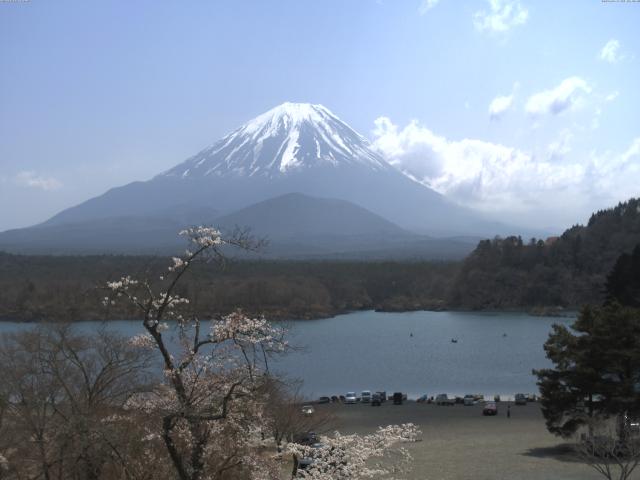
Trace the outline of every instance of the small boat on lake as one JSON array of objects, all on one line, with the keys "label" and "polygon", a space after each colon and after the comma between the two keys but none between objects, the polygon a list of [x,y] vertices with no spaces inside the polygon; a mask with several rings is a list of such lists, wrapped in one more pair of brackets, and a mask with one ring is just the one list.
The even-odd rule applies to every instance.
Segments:
[{"label": "small boat on lake", "polygon": [[452,338],[451,341],[451,343],[457,343],[458,341],[458,339],[454,338]]}]

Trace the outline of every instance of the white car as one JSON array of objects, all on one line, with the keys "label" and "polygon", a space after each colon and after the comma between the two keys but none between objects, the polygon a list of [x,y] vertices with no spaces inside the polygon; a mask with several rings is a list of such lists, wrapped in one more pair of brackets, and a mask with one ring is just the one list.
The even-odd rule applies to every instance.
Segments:
[{"label": "white car", "polygon": [[355,392],[348,392],[345,397],[345,404],[353,404],[357,403],[357,397]]},{"label": "white car", "polygon": [[314,406],[306,405],[304,406],[303,406],[301,410],[304,416],[312,416],[315,411],[313,407]]},{"label": "white car", "polygon": [[447,394],[439,394],[438,396],[437,394],[435,401],[436,405],[448,406],[452,406],[455,404],[455,400],[453,398],[449,398]]},{"label": "white car", "polygon": [[370,403],[371,399],[372,396],[371,391],[366,390],[361,392],[361,402],[364,403]]}]

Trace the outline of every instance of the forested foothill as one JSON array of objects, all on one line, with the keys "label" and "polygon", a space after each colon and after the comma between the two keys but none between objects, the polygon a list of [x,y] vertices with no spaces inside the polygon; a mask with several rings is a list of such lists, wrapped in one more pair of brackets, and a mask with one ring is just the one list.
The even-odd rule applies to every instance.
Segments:
[{"label": "forested foothill", "polygon": [[[613,208],[593,213],[586,226],[577,225],[565,231],[561,236],[540,240],[533,239],[528,242],[519,237],[498,238],[481,241],[473,253],[464,261],[453,286],[449,302],[458,308],[477,309],[513,309],[526,308],[542,313],[552,312],[554,307],[575,308],[584,305],[598,305],[604,300],[606,277],[622,255],[629,255],[640,242],[640,199],[632,199]],[[634,265],[630,264],[622,275],[637,275],[638,260]]]},{"label": "forested foothill", "polygon": [[[610,272],[617,272],[608,279],[628,301],[637,289],[640,267],[640,200],[632,199],[613,208],[593,213],[586,226],[576,225],[558,237],[525,240],[519,237],[496,238],[482,241],[463,262],[411,261],[305,261],[229,260],[222,269],[205,264],[198,265],[182,285],[182,293],[193,298],[195,310],[225,314],[239,307],[251,314],[263,314],[272,319],[308,319],[325,317],[356,310],[404,311],[425,309],[522,310],[540,314],[553,314],[585,305],[600,305],[605,299],[605,286]],[[111,255],[91,256],[26,256],[0,253],[0,318],[29,321],[47,319],[64,321],[132,318],[136,313],[125,306],[102,307],[99,301],[104,293],[99,288],[104,280],[132,272],[157,277],[166,261],[163,257]]]}]

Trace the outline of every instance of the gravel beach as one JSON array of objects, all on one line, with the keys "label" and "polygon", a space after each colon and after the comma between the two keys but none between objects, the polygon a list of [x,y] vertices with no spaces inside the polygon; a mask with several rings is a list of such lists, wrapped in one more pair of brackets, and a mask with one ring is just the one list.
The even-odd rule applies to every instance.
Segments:
[{"label": "gravel beach", "polygon": [[[423,480],[589,480],[602,478],[587,466],[580,463],[575,457],[569,444],[547,432],[538,403],[530,403],[525,406],[516,406],[510,402],[498,402],[499,412],[496,417],[482,416],[482,405],[468,406],[439,406],[409,401],[400,406],[388,401],[378,408],[367,404],[345,405],[318,405],[317,408],[332,410],[336,418],[336,427],[342,433],[370,433],[379,426],[412,422],[419,426],[423,433],[421,441],[407,446],[414,457],[414,468],[409,478]],[[510,405],[511,419],[506,417],[507,405]]]}]

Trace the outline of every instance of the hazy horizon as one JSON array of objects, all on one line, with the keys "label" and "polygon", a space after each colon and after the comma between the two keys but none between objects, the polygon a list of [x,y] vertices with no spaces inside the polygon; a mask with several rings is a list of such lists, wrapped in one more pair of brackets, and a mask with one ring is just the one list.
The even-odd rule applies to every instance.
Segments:
[{"label": "hazy horizon", "polygon": [[125,183],[149,179],[181,162],[249,120],[284,101],[321,103],[370,140],[392,164],[459,204],[480,210],[503,221],[533,228],[560,230],[587,220],[590,213],[636,195],[640,173],[640,133],[634,115],[640,105],[637,87],[639,39],[634,29],[640,19],[640,5],[614,2],[450,1],[429,0],[402,2],[364,0],[355,2],[254,2],[169,4],[153,2],[87,4],[80,2],[0,2],[0,69],[10,74],[0,77],[0,129],[0,202],[14,207],[0,209],[0,231],[37,224],[60,211]]}]

